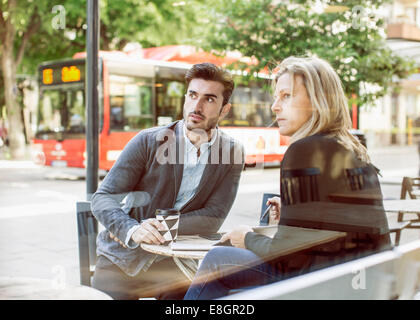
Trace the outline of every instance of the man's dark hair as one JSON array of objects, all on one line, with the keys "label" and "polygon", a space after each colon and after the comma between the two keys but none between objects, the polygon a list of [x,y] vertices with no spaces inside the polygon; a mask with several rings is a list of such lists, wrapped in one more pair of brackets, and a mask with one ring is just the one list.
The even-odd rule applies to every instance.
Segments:
[{"label": "man's dark hair", "polygon": [[195,64],[191,69],[186,72],[185,78],[188,86],[192,79],[200,79],[213,81],[220,82],[224,86],[223,97],[223,105],[228,103],[233,91],[234,87],[234,82],[231,74],[227,71],[211,63],[203,63],[199,64]]}]

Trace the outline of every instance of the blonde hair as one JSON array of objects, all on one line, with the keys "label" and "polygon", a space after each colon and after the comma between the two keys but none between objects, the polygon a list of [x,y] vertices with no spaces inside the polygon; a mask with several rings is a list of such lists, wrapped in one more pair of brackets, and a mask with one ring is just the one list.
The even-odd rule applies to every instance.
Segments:
[{"label": "blonde hair", "polygon": [[[291,56],[282,61],[275,72],[275,81],[286,72],[290,74],[292,80],[297,75],[302,77],[308,95],[312,105],[313,110],[311,118],[292,135],[290,141],[292,143],[298,140],[318,133],[322,133],[329,137],[335,137],[345,148],[355,152],[357,157],[361,160],[366,162],[370,162],[367,150],[349,131],[352,127],[347,100],[340,80],[337,74],[328,62],[319,58],[313,57],[295,57]],[[293,93],[294,80],[292,83],[292,91]]]}]

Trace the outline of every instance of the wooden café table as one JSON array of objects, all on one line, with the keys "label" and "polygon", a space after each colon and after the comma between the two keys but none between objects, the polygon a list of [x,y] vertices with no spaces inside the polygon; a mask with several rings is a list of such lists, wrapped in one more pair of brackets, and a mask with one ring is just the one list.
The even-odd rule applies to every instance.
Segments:
[{"label": "wooden caf\u00e9 table", "polygon": [[90,287],[79,285],[73,285],[65,283],[61,284],[54,283],[54,280],[50,279],[45,279],[22,277],[0,277],[0,300],[112,300],[112,298],[106,294],[100,291]]},{"label": "wooden caf\u00e9 table", "polygon": [[[282,245],[276,251],[276,257],[280,257],[289,255],[304,251],[345,237],[346,233],[342,232],[286,226],[278,225],[280,226],[254,227],[254,231],[265,235],[271,237],[275,234],[277,241]],[[198,268],[199,260],[202,260],[207,253],[214,245],[217,241],[207,240],[196,235],[194,236],[178,236],[176,243],[179,248],[185,247],[189,247],[189,250],[174,250],[169,246],[145,244],[141,244],[142,249],[155,254],[172,257],[179,268],[185,274],[188,279],[192,280]]]},{"label": "wooden caf\u00e9 table", "polygon": [[398,212],[411,213],[420,214],[420,199],[403,199],[399,200],[383,200],[383,204],[386,212]]},{"label": "wooden caf\u00e9 table", "polygon": [[348,203],[349,204],[379,205],[383,204],[383,206],[386,212],[399,212],[420,214],[420,199],[405,199],[387,200],[383,200],[381,196],[373,195],[368,192],[364,193],[360,191],[356,195],[348,194],[342,194],[338,193],[330,194],[329,197],[332,201]]},{"label": "wooden caf\u00e9 table", "polygon": [[360,232],[379,235],[388,233],[388,223],[382,207],[378,205],[356,204],[329,202],[318,201],[320,202],[301,203],[289,206],[286,210],[282,210],[281,222],[290,226],[298,226],[308,228],[325,229],[346,232]]},{"label": "wooden caf\u00e9 table", "polygon": [[188,236],[184,236],[178,235],[176,243],[194,243],[201,246],[205,246],[205,250],[198,250],[199,248],[195,246],[194,250],[172,250],[171,246],[157,245],[142,243],[141,248],[148,252],[163,256],[172,257],[175,263],[188,279],[192,280],[198,268],[199,261],[203,259],[212,245],[218,241],[213,241],[202,238],[197,235]]}]

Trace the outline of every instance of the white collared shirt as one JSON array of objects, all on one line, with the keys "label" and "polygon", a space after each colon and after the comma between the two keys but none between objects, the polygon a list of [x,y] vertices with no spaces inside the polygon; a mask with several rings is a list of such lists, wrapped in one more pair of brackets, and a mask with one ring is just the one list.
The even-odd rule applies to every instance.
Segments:
[{"label": "white collared shirt", "polygon": [[[188,201],[192,199],[195,194],[202,177],[205,167],[207,163],[211,146],[213,145],[217,138],[218,133],[218,129],[215,130],[210,141],[205,143],[201,144],[199,149],[193,145],[187,136],[185,122],[183,126],[184,144],[184,163],[182,181],[176,200],[174,207],[180,210]],[[200,150],[200,154],[198,157],[198,150]]]},{"label": "white collared shirt", "polygon": [[[200,156],[198,156],[198,149],[191,142],[187,136],[186,131],[185,122],[183,122],[184,152],[184,163],[182,181],[179,189],[174,207],[179,210],[193,198],[199,185],[206,165],[208,160],[210,149],[216,140],[218,135],[218,129],[214,130],[210,142],[203,143],[200,147]],[[139,245],[130,240],[132,235],[141,225],[136,225],[128,231],[125,241],[125,245],[132,249],[136,249]],[[152,259],[143,269],[145,272],[149,266],[153,263],[154,259]]]}]

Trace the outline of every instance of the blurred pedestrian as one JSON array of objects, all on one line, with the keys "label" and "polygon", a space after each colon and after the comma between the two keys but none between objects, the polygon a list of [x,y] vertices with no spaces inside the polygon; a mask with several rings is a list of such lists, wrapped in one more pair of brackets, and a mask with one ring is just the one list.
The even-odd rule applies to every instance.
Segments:
[{"label": "blurred pedestrian", "polygon": [[0,147],[4,146],[8,146],[9,145],[8,136],[7,128],[6,128],[4,119],[0,119]]}]

